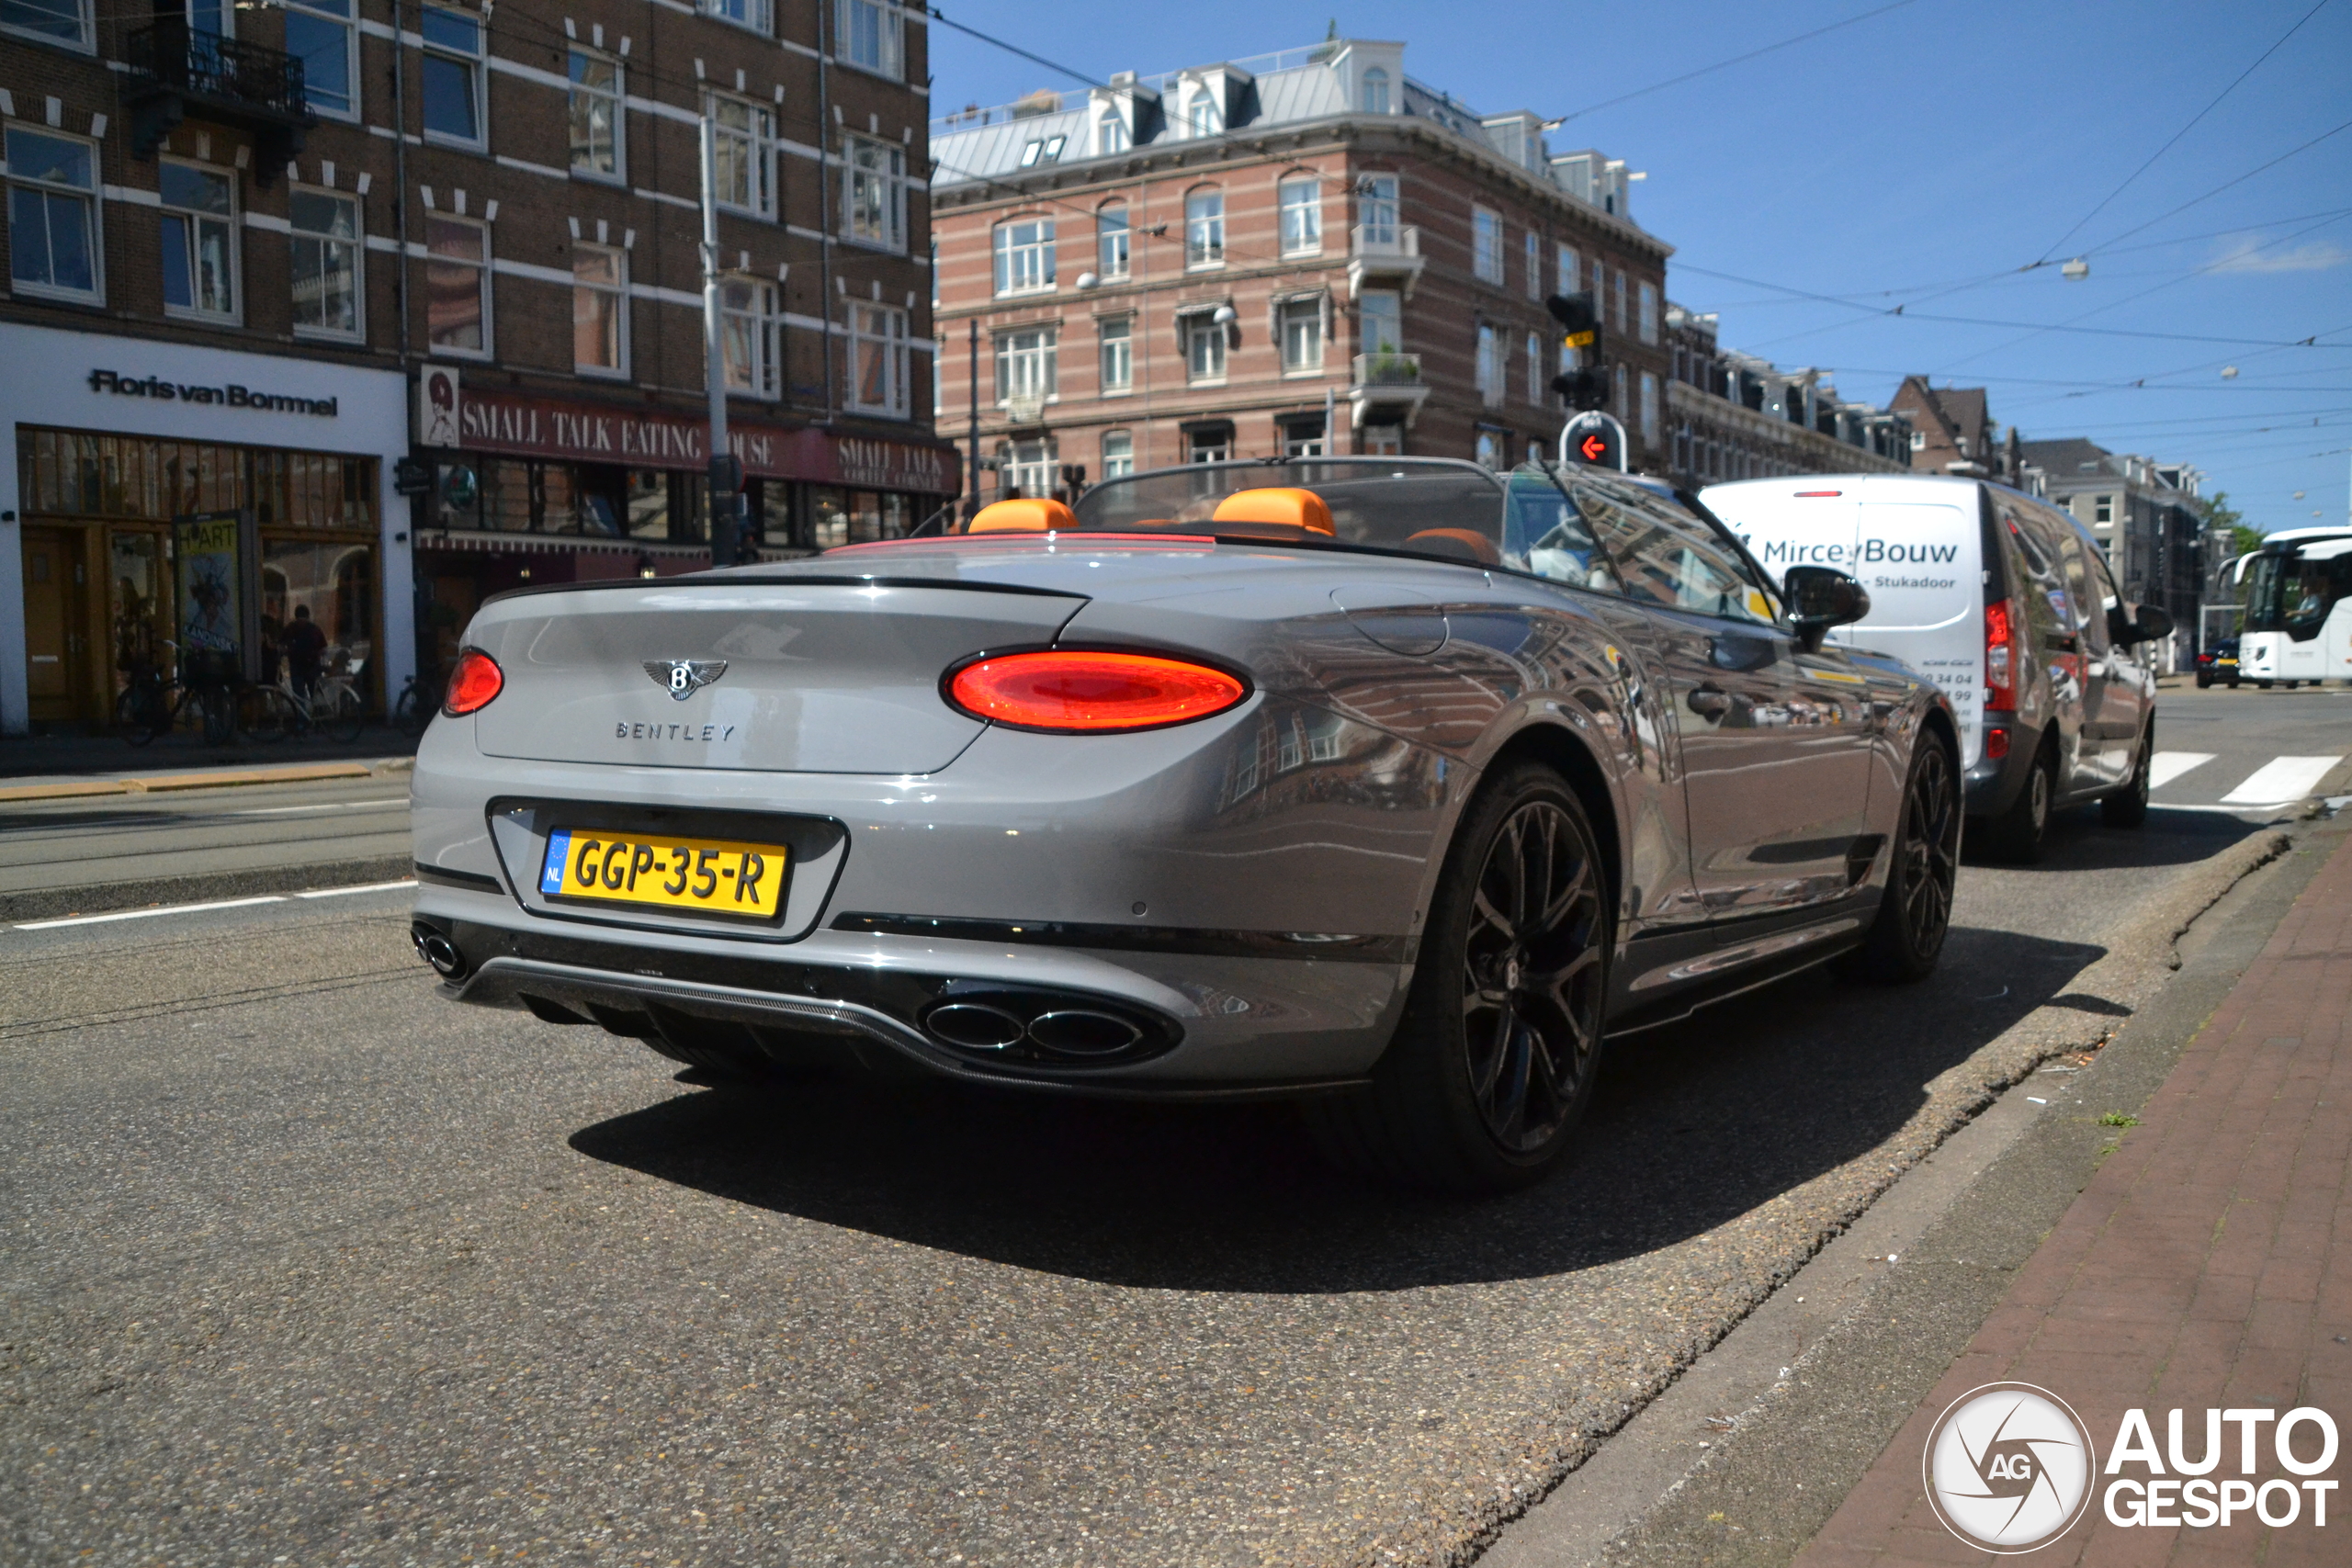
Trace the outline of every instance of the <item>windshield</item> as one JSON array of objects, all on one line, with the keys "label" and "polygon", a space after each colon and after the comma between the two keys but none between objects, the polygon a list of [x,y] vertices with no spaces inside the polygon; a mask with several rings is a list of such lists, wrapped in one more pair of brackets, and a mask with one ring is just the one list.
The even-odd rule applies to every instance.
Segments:
[{"label": "windshield", "polygon": [[2352,595],[2352,540],[2330,540],[2321,544],[2257,554],[2247,568],[2248,592],[2244,631],[2284,631],[2301,641],[2317,634],[2338,600]]},{"label": "windshield", "polygon": [[[1171,533],[1329,542],[1498,565],[1505,489],[1501,477],[1469,462],[1390,458],[1334,458],[1289,461],[1198,464],[1109,479],[1089,490],[1073,507],[1080,528],[1091,532]],[[1328,508],[1330,533],[1276,523],[1280,509],[1254,508],[1242,491],[1310,491]]]}]

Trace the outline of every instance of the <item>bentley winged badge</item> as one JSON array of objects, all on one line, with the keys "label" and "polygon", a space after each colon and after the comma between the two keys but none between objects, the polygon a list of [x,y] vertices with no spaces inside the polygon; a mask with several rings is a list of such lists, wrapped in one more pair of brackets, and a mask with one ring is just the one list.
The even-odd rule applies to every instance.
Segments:
[{"label": "bentley winged badge", "polygon": [[651,679],[664,687],[674,700],[684,701],[702,687],[718,680],[728,670],[727,660],[657,660],[644,661],[643,668]]}]

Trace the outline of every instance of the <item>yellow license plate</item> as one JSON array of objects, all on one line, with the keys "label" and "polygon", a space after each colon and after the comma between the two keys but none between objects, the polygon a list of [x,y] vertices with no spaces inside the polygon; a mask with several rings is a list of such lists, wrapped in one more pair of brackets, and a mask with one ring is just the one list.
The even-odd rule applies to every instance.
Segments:
[{"label": "yellow license plate", "polygon": [[559,828],[549,836],[539,888],[547,896],[766,919],[779,912],[786,880],[787,852],[783,846]]}]

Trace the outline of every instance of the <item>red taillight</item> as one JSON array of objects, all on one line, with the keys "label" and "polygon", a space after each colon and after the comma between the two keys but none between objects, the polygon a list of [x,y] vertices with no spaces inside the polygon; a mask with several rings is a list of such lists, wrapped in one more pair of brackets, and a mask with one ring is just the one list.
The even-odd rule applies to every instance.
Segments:
[{"label": "red taillight", "polygon": [[1250,693],[1243,681],[1216,669],[1173,659],[1136,653],[1071,650],[1041,650],[987,658],[954,671],[944,693],[952,705],[975,716],[1020,728],[1064,732],[1123,731],[1170,726],[1206,716],[1241,703]]},{"label": "red taillight", "polygon": [[492,659],[480,649],[468,649],[462,651],[449,677],[445,695],[444,711],[451,716],[462,716],[479,711],[495,698],[503,687],[503,672]]},{"label": "red taillight", "polygon": [[2007,728],[1996,728],[1987,730],[1984,738],[1984,753],[1986,758],[1996,760],[2005,758],[2008,753],[2010,747],[2010,733]]},{"label": "red taillight", "polygon": [[1984,705],[1985,711],[2014,711],[2016,707],[2019,654],[2015,643],[2016,621],[2012,602],[2003,600],[1987,602],[1984,616],[1986,692]]},{"label": "red taillight", "polygon": [[1800,499],[1812,498],[1833,498],[1841,496],[1843,491],[1836,490],[1814,491],[1794,492],[1794,498]]}]

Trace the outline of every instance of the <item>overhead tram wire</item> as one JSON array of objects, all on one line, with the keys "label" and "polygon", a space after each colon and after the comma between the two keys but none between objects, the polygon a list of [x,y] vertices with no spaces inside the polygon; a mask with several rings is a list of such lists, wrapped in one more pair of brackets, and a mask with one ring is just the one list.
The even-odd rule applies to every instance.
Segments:
[{"label": "overhead tram wire", "polygon": [[936,7],[925,6],[924,11],[929,17],[947,27],[1080,82],[1091,87],[1107,89],[1108,84],[1001,39],[951,19]]},{"label": "overhead tram wire", "polygon": [[2066,243],[2177,144],[2324,8],[2331,0],[2321,0],[2299,18],[2289,29],[2132,173],[2044,252],[2031,267],[2047,266]]},{"label": "overhead tram wire", "polygon": [[1915,4],[1915,0],[1895,0],[1874,9],[1738,55],[1572,111],[1544,123],[1545,130],[1557,128],[1572,120],[1760,57]]}]

